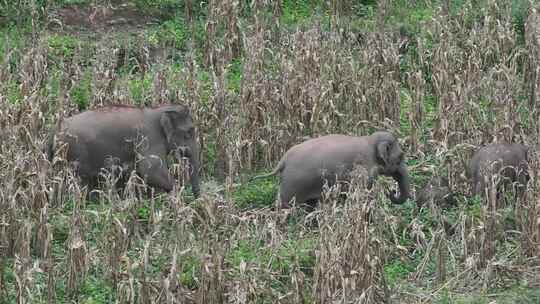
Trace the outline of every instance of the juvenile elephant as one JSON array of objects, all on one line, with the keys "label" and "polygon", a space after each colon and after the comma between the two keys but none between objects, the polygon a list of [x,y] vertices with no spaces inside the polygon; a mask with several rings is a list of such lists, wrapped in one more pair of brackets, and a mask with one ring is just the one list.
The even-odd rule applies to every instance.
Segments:
[{"label": "juvenile elephant", "polygon": [[408,173],[403,153],[396,138],[389,132],[380,131],[368,136],[357,137],[342,135],[329,135],[309,140],[294,146],[286,152],[273,172],[254,178],[261,178],[279,174],[281,179],[280,186],[280,200],[282,208],[287,208],[294,197],[297,204],[316,202],[320,197],[325,180],[331,185],[335,184],[336,178],[341,179],[347,179],[347,173],[351,171],[355,165],[360,165],[368,171],[368,187],[372,186],[376,178],[380,174],[393,177],[399,184],[399,196],[392,194],[388,195],[392,202],[401,204],[406,201],[409,196],[410,186]]},{"label": "juvenile elephant", "polygon": [[50,161],[53,157],[54,151],[63,143],[67,143],[67,160],[76,163],[77,172],[83,182],[89,186],[89,190],[96,189],[101,169],[114,164],[126,169],[128,173],[135,169],[140,177],[144,179],[149,186],[169,192],[173,187],[174,182],[168,171],[166,160],[169,153],[173,152],[179,157],[187,157],[190,161],[191,169],[190,174],[193,194],[196,198],[200,195],[198,147],[196,142],[194,123],[187,107],[180,105],[165,105],[154,108],[139,108],[128,106],[111,106],[83,112],[65,119],[60,125],[55,136],[50,136],[47,148],[47,154]]},{"label": "juvenile elephant", "polygon": [[448,208],[456,205],[457,203],[454,193],[450,188],[449,182],[446,178],[442,177],[433,177],[423,188],[419,189],[416,193],[416,201],[419,206],[421,206],[431,201],[437,205],[443,208]]},{"label": "juvenile elephant", "polygon": [[521,195],[525,189],[527,183],[529,179],[528,168],[528,147],[520,144],[495,143],[483,147],[475,153],[469,163],[468,174],[472,181],[472,195],[484,195],[486,188],[486,182],[490,183],[491,179],[495,174],[499,174],[502,179],[497,186],[497,195],[500,195],[504,189],[508,187],[508,182],[516,183],[517,189],[516,195]]}]

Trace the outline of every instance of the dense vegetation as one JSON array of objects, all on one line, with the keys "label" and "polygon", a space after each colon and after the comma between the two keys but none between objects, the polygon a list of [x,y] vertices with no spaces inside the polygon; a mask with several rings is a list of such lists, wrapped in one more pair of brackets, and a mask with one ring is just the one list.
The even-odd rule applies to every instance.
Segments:
[{"label": "dense vegetation", "polygon": [[[525,200],[497,207],[495,201],[469,197],[470,185],[463,172],[475,148],[496,141],[516,141],[534,147],[538,144],[540,103],[540,2],[523,0],[360,1],[254,0],[191,1],[169,0],[93,1],[85,0],[0,1],[0,303],[466,303],[539,303],[540,186],[537,175],[540,157],[533,149],[529,157],[532,175]],[[155,105],[167,102],[188,104],[197,122],[204,179],[201,198],[194,200],[188,187],[182,187],[182,165],[174,168],[179,181],[173,193],[144,201],[134,195],[141,182],[132,178],[123,196],[106,187],[104,201],[90,202],[61,154],[50,164],[41,150],[51,129],[59,119],[89,108],[111,104]],[[248,181],[250,176],[271,170],[286,150],[306,138],[331,133],[365,135],[377,129],[388,129],[400,137],[416,189],[435,176],[445,176],[458,196],[458,205],[444,209],[434,201],[417,209],[414,199],[396,207],[382,194],[392,181],[381,177],[372,191],[364,190],[362,177],[353,180],[347,198],[340,198],[338,188],[327,189],[319,207],[309,215],[301,207],[286,211],[273,209],[278,179]]]}]

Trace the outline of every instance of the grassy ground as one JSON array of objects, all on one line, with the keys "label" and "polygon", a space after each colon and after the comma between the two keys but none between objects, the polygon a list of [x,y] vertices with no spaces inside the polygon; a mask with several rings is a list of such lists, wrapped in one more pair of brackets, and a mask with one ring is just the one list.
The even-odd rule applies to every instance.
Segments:
[{"label": "grassy ground", "polygon": [[[106,1],[29,1],[20,5],[0,4],[0,139],[7,143],[0,148],[0,211],[0,303],[129,303],[331,303],[361,302],[426,303],[539,303],[537,200],[540,194],[534,173],[526,203],[509,205],[494,212],[481,200],[467,197],[469,183],[461,176],[472,148],[497,140],[512,139],[535,145],[538,141],[537,106],[529,104],[536,93],[531,88],[535,75],[530,67],[538,62],[538,14],[529,7],[539,7],[536,1],[275,1],[213,1],[203,4],[173,0],[137,0],[111,4]],[[137,200],[130,190],[124,199],[111,194],[102,202],[88,202],[61,160],[48,171],[40,149],[48,130],[59,117],[104,104],[156,105],[163,101],[189,104],[197,121],[203,161],[203,197],[194,201],[188,186],[154,200]],[[289,216],[272,208],[277,191],[277,178],[247,182],[248,178],[271,169],[285,150],[306,137],[333,132],[364,135],[380,127],[391,130],[401,137],[415,188],[423,186],[433,175],[446,176],[458,195],[458,205],[444,210],[434,202],[418,210],[413,199],[401,206],[391,205],[381,193],[390,180],[381,178],[372,192],[356,186],[344,201],[331,190],[313,214],[295,208]],[[531,167],[536,171],[538,156],[531,156]]]}]

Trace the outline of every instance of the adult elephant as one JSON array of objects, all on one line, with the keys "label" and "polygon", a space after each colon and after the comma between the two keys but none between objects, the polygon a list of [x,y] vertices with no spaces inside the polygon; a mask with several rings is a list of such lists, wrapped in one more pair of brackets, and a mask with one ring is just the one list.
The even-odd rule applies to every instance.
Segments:
[{"label": "adult elephant", "polygon": [[294,197],[297,204],[316,202],[321,196],[323,186],[326,180],[331,185],[335,184],[336,180],[346,180],[352,169],[357,165],[366,169],[368,173],[368,185],[370,189],[379,174],[393,177],[399,183],[399,197],[394,193],[387,195],[392,202],[400,204],[405,202],[410,194],[410,184],[408,172],[404,159],[404,154],[395,136],[388,132],[380,131],[368,136],[358,137],[334,134],[308,140],[300,144],[294,146],[286,152],[273,172],[254,178],[262,178],[278,174],[280,175],[280,188],[279,195],[282,208],[287,208]]},{"label": "adult elephant", "polygon": [[516,185],[516,196],[521,196],[524,192],[529,179],[528,166],[528,147],[517,143],[493,143],[479,149],[473,156],[470,161],[467,174],[471,179],[472,183],[472,195],[483,195],[494,176],[498,175],[500,179],[496,186],[496,191],[499,197],[510,184]]},{"label": "adult elephant", "polygon": [[190,176],[193,194],[196,198],[200,195],[199,174],[199,151],[196,141],[194,124],[188,108],[182,105],[165,105],[154,108],[143,108],[115,105],[86,111],[63,120],[60,124],[55,136],[50,136],[47,149],[48,158],[52,161],[54,151],[58,149],[61,144],[67,143],[67,160],[75,163],[78,174],[83,182],[92,190],[98,186],[98,178],[102,169],[115,165],[121,166],[128,172],[134,170],[150,186],[168,192],[172,190],[174,181],[169,173],[166,161],[167,156],[172,152],[178,157],[187,157],[190,161],[191,168]]}]

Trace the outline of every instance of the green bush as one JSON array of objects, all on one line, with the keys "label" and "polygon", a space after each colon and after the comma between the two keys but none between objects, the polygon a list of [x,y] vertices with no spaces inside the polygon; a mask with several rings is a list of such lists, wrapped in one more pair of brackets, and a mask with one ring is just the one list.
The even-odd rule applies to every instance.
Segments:
[{"label": "green bush", "polygon": [[72,87],[69,93],[72,101],[77,105],[80,111],[85,110],[88,106],[92,96],[92,71],[87,70],[84,74],[81,80]]},{"label": "green bush", "polygon": [[69,35],[65,35],[53,34],[48,39],[48,45],[50,54],[57,57],[66,58],[71,58],[75,53],[76,48],[79,40],[75,37]]},{"label": "green bush", "polygon": [[171,45],[177,49],[185,49],[187,40],[189,34],[186,28],[184,20],[181,18],[177,18],[173,20],[168,20],[164,22],[156,28],[152,29],[148,34],[148,39],[150,43],[155,46],[160,45]]},{"label": "green bush", "polygon": [[192,289],[196,289],[198,286],[198,281],[197,277],[201,274],[200,273],[202,262],[200,257],[190,256],[184,256],[180,259],[182,264],[182,272],[178,274],[181,284],[186,287]]},{"label": "green bush", "polygon": [[142,78],[137,78],[129,80],[129,90],[132,100],[133,98],[134,103],[138,105],[145,104],[146,98],[150,92],[152,88],[152,74],[148,73]]}]

